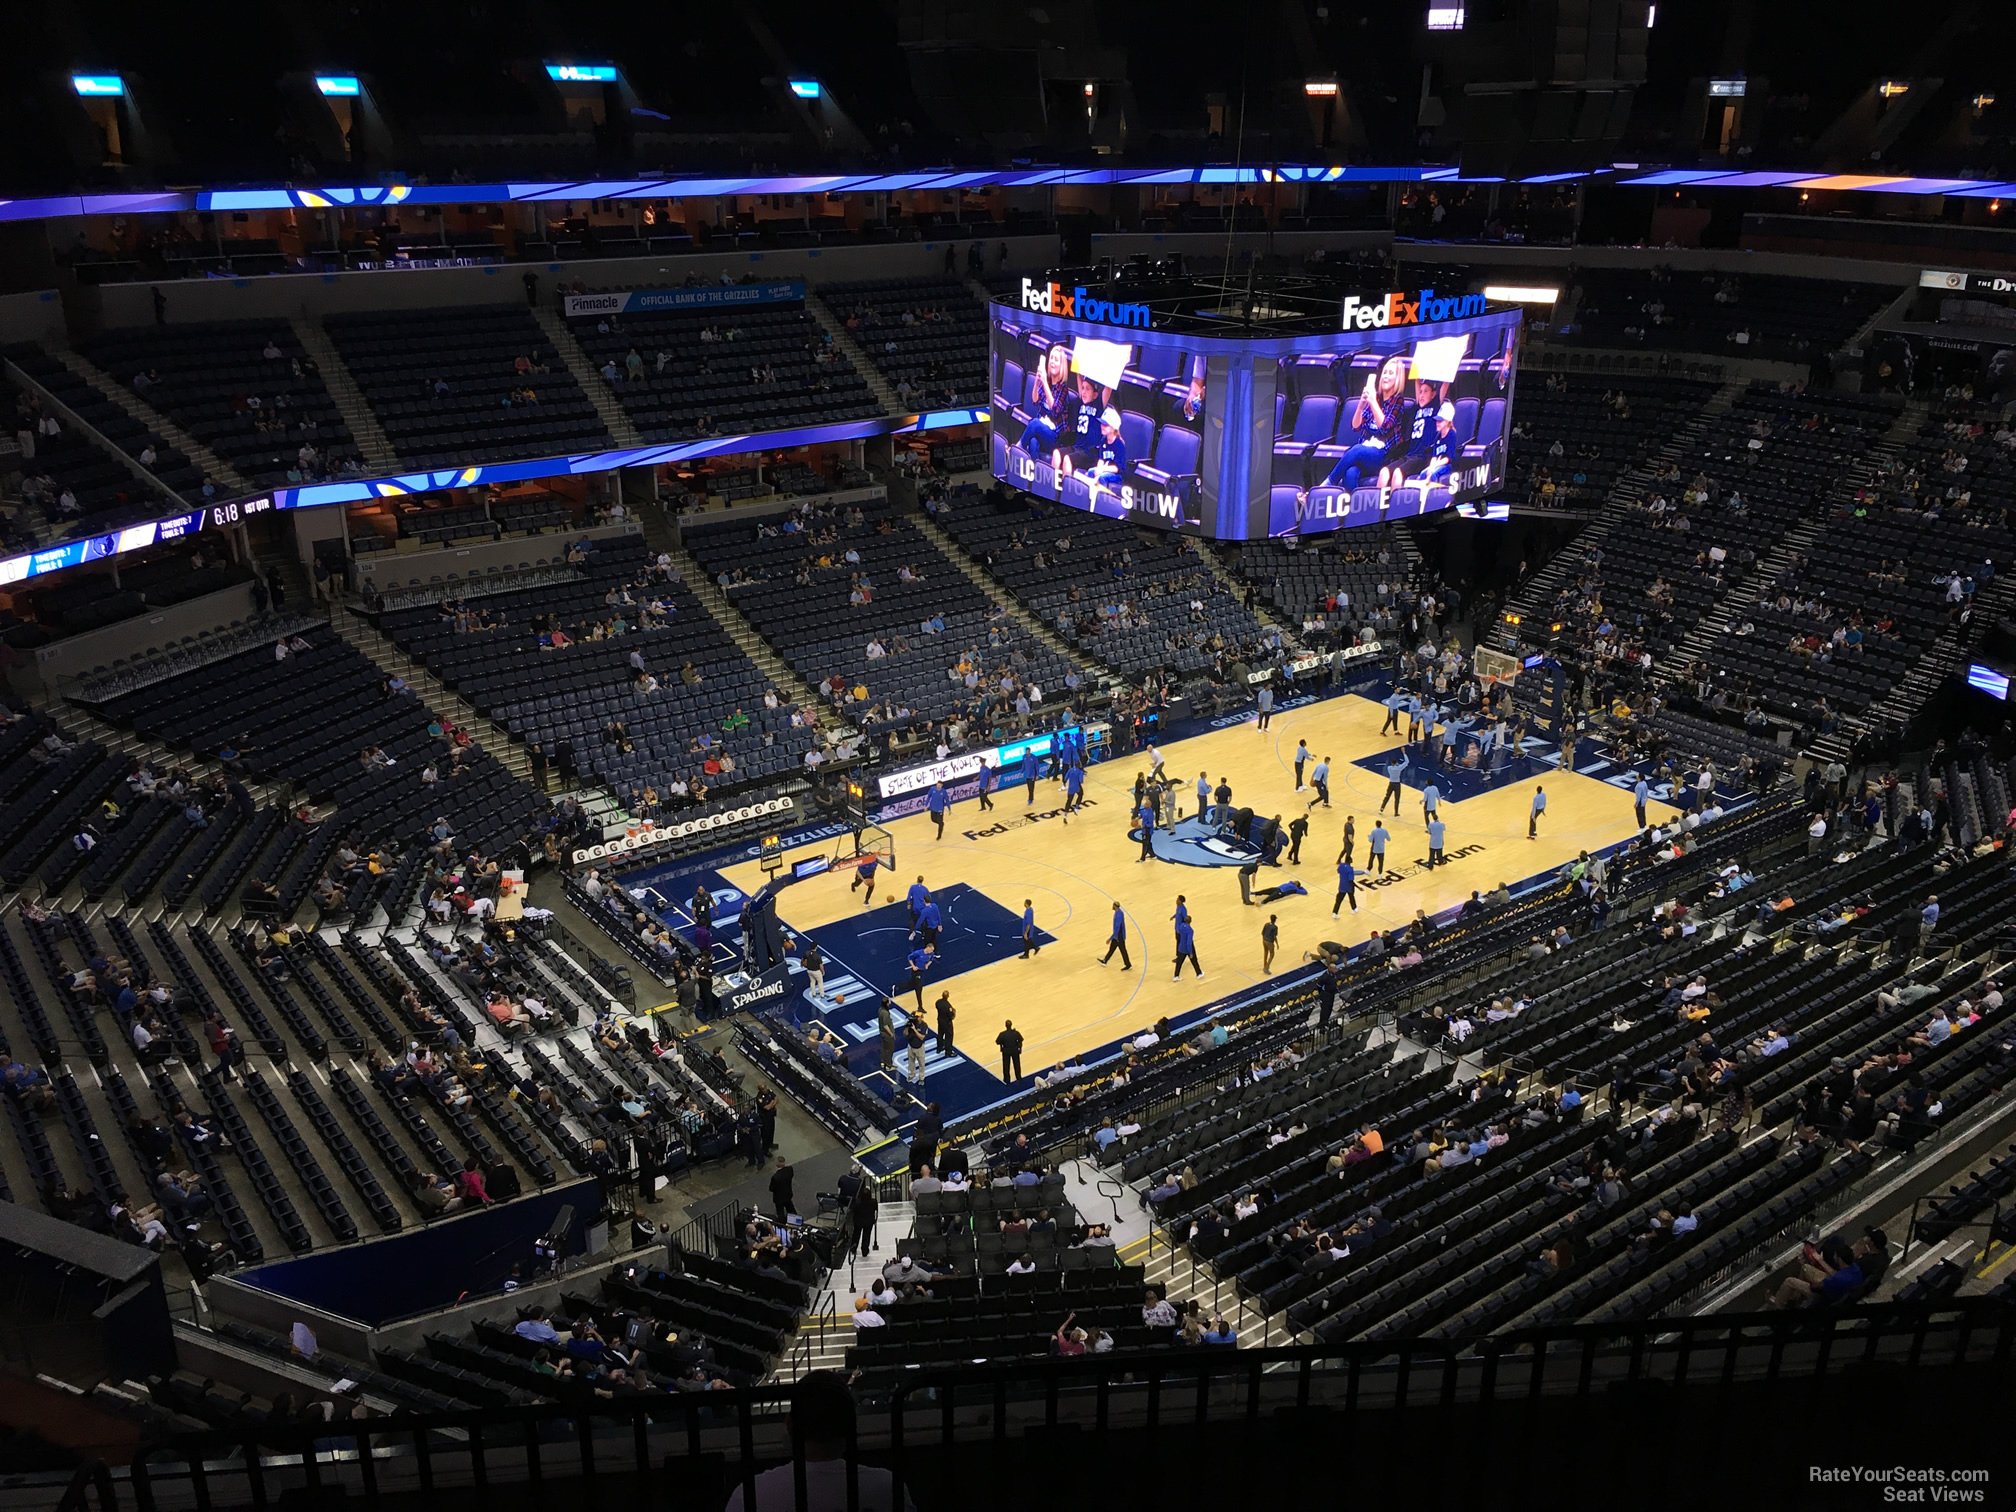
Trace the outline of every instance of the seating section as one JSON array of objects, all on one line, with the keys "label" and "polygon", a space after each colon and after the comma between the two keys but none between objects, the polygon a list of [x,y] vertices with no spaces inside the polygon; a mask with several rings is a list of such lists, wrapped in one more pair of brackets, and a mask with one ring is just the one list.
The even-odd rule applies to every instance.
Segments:
[{"label": "seating section", "polygon": [[[135,476],[130,463],[110,453],[61,415],[52,415],[59,433],[35,435],[35,456],[23,459],[23,497],[40,520],[43,539],[67,537],[169,512],[174,502]],[[149,470],[167,490],[193,500],[204,482],[199,469],[179,451],[151,433],[96,386],[38,347],[9,347],[6,356],[114,448],[138,462],[151,446],[156,456]],[[44,412],[38,397],[22,390],[16,394],[17,428],[35,429]]]},{"label": "seating section", "polygon": [[840,319],[906,408],[921,410],[985,405],[987,401],[986,357],[988,345],[986,308],[966,284],[949,279],[855,281],[818,287],[816,294]]},{"label": "seating section", "polygon": [[1270,633],[1219,581],[1197,541],[1170,533],[1140,530],[1119,522],[1044,505],[997,487],[985,493],[969,488],[954,495],[939,516],[947,531],[1021,602],[1090,658],[1128,677],[1164,668],[1179,680],[1206,674],[1222,675],[1230,662],[1258,657]]},{"label": "seating section", "polygon": [[96,712],[146,738],[212,758],[231,750],[234,763],[253,776],[290,783],[314,803],[336,805],[338,817],[302,842],[310,854],[327,857],[345,839],[364,845],[391,836],[403,845],[420,844],[436,819],[445,819],[460,846],[489,856],[529,836],[544,803],[480,748],[462,746],[413,695],[389,688],[386,675],[327,629],[311,629],[204,665],[102,703]]},{"label": "seating section", "polygon": [[361,472],[360,452],[313,362],[287,321],[220,322],[117,328],[101,334],[85,348],[92,359],[189,432],[257,486],[322,480]]},{"label": "seating section", "polygon": [[[1686,861],[1638,866],[1634,889],[1693,908],[1697,927],[1586,933],[1543,960],[1479,966],[1475,924],[1434,945],[1413,979],[1359,975],[1350,982],[1353,1014],[1393,1012],[1416,1044],[1456,1046],[1487,1074],[1459,1085],[1448,1062],[1427,1070],[1418,1050],[1365,1052],[1362,1039],[1276,1046],[1266,1021],[1240,1027],[1218,1092],[1168,1109],[1167,1092],[1129,1090],[1081,1112],[1080,1127],[1103,1127],[1101,1159],[1156,1192],[1158,1217],[1238,1286],[1246,1304],[1330,1340],[1428,1335],[1455,1338],[1525,1324],[1626,1318],[1673,1306],[1779,1236],[1796,1234],[1872,1167],[1871,1140],[1907,1152],[1929,1134],[1896,1048],[1935,1009],[1980,996],[1982,929],[2016,894],[2016,879],[1992,859],[1946,871],[1935,884],[1960,916],[1941,916],[1941,937],[1964,943],[1959,962],[1920,961],[1877,944],[1894,922],[1916,944],[1916,904],[1934,882],[1934,853],[1922,844],[1867,852],[1845,866],[1806,853],[1797,805],[1768,804],[1732,822]],[[1916,1045],[1907,1075],[1942,1102],[1945,1119],[1987,1097],[2007,1051],[1964,1008],[1951,1038]],[[1708,985],[1699,1019],[1666,1007],[1696,975]],[[1982,765],[1964,774],[1989,802],[2005,794],[2007,774]],[[1034,1111],[985,1134],[991,1150],[1054,1114]],[[1519,1098],[1499,1065],[1523,1066],[1545,1091]],[[1759,1138],[1739,1121],[1748,1106],[1788,1133]],[[1723,873],[1730,855],[1742,855],[1740,896]],[[1598,1117],[1589,1102],[1607,1081],[1608,1108]],[[1356,1145],[1367,1128],[1383,1136],[1371,1152]],[[1557,1093],[1567,1086],[1586,1101],[1569,1109]]]},{"label": "seating section", "polygon": [[1939,519],[1991,524],[2003,519],[2016,504],[2016,429],[1996,410],[1950,393],[1927,414],[1917,436],[1906,442],[1884,489],[1898,508],[1914,501],[1923,512]]},{"label": "seating section", "polygon": [[873,1131],[896,1128],[908,1116],[880,1095],[873,1084],[857,1077],[844,1066],[822,1059],[808,1042],[804,1032],[785,1014],[756,1014],[753,1022],[738,1028],[736,1044],[741,1054],[809,1111],[820,1124],[850,1146],[859,1146]]},{"label": "seating section", "polygon": [[695,312],[664,311],[569,319],[570,328],[597,372],[593,380],[607,385],[647,441],[662,442],[705,436],[788,429],[880,414],[884,405],[801,304]]},{"label": "seating section", "polygon": [[[1847,499],[1853,473],[1895,414],[1895,401],[1848,395],[1812,395],[1758,383],[1741,395],[1704,451],[1655,473],[1641,496],[1628,504],[1624,524],[1603,536],[1599,555],[1584,554],[1546,609],[1600,680],[1625,689],[1642,683],[1641,653],[1658,666],[1771,554],[1793,524],[1824,518],[1831,499]],[[1754,690],[1746,682],[1729,684],[1731,721],[1743,711],[1746,700],[1768,690],[1776,709],[1803,719],[1812,711],[1792,689]]]},{"label": "seating section", "polygon": [[1406,598],[1403,585],[1411,573],[1410,555],[1399,532],[1388,526],[1376,526],[1302,539],[1295,538],[1221,546],[1234,573],[1288,622],[1299,626],[1306,641],[1344,645],[1361,638],[1369,631],[1375,637],[1397,629]]},{"label": "seating section", "polygon": [[1584,268],[1575,275],[1580,292],[1573,329],[1563,333],[1565,339],[1603,346],[1630,346],[1805,361],[1815,360],[1837,349],[1898,296],[1897,286],[1806,279],[1749,273],[1739,275],[1671,269]]},{"label": "seating section", "polygon": [[[909,521],[879,502],[840,509],[801,506],[785,526],[745,524],[693,525],[684,536],[690,551],[725,588],[734,604],[807,682],[824,689],[855,726],[899,731],[953,717],[981,729],[1014,727],[1021,696],[1062,704],[1068,700],[1067,673],[1083,677],[1083,669],[1029,635]],[[871,640],[885,653],[871,656]]]},{"label": "seating section", "polygon": [[415,467],[504,460],[610,447],[613,443],[595,408],[528,309],[522,304],[331,316],[323,324],[402,463]]},{"label": "seating section", "polygon": [[[666,1054],[645,1031],[626,1035],[605,1019],[608,968],[550,925],[529,919],[502,933],[458,913],[421,931],[418,941],[282,931],[250,919],[227,935],[165,919],[102,918],[31,905],[0,918],[0,1043],[27,1072],[5,1083],[9,1125],[0,1170],[27,1176],[9,1195],[104,1233],[180,1250],[193,1275],[420,1224],[467,1206],[468,1198],[436,1187],[474,1161],[495,1201],[571,1170],[676,1175],[697,1161],[725,1156],[747,1092],[718,1055],[700,1046]],[[495,898],[495,881],[467,883],[468,895]]]},{"label": "seating section", "polygon": [[[1824,522],[1809,548],[1762,590],[1758,603],[1712,645],[1699,678],[1724,708],[1760,707],[1776,718],[1825,731],[1843,717],[1862,714],[1914,671],[1975,591],[1977,572],[1984,583],[1998,564],[2016,561],[2016,537],[1994,503],[1949,503],[1926,477],[1923,448],[1902,458],[1882,458],[1880,474],[1865,486],[1838,487],[1804,512]],[[1891,413],[1882,400],[1863,401],[1872,408],[1814,438],[1796,411],[1769,408],[1773,396],[1752,394],[1745,409],[1764,407],[1766,457],[1783,466],[1780,500],[1798,486],[1810,491],[1813,466],[1840,468],[1853,456],[1841,443],[1860,444]],[[1757,510],[1746,495],[1746,506],[1765,528],[1782,531],[1785,509]],[[1934,479],[1963,476],[1934,463]]]},{"label": "seating section", "polygon": [[[569,781],[592,781],[615,790],[633,815],[707,808],[693,790],[727,792],[799,771],[817,731],[773,691],[762,674],[682,584],[661,573],[638,537],[598,544],[572,581],[490,593],[450,603],[389,611],[379,618],[384,633],[483,713],[551,757]],[[643,694],[631,656],[638,655],[660,687]]]},{"label": "seating section", "polygon": [[465,1332],[428,1334],[422,1350],[380,1349],[376,1365],[394,1378],[476,1407],[556,1399],[591,1404],[598,1396],[713,1389],[760,1384],[786,1346],[806,1308],[806,1287],[781,1272],[775,1277],[704,1255],[687,1254],[676,1271],[646,1269],[631,1277],[606,1277],[597,1291],[567,1290],[553,1317],[480,1319]]},{"label": "seating section", "polygon": [[1521,376],[1514,408],[1508,487],[1533,502],[1600,504],[1621,475],[1645,459],[1686,424],[1714,391],[1709,384],[1682,379],[1619,377],[1604,379],[1530,372]]}]

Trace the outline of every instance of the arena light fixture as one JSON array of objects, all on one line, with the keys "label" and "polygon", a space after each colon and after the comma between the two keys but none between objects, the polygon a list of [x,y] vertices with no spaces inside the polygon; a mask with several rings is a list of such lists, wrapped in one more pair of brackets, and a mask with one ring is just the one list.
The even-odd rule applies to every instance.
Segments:
[{"label": "arena light fixture", "polygon": [[356,76],[340,75],[316,75],[315,82],[318,90],[324,97],[355,97],[361,95],[361,82]]},{"label": "arena light fixture", "polygon": [[1976,95],[1971,102],[1975,112],[1978,116],[1994,105],[1997,97],[1992,93],[1985,92]]},{"label": "arena light fixture", "polygon": [[73,74],[70,79],[74,92],[81,97],[96,97],[117,98],[124,97],[126,91],[122,75],[115,74]]},{"label": "arena light fixture", "polygon": [[561,83],[612,83],[617,81],[618,73],[615,65],[599,64],[566,64],[549,62],[544,65],[549,80]]},{"label": "arena light fixture", "polygon": [[1464,28],[1466,17],[1465,6],[1432,5],[1427,10],[1426,29],[1440,31],[1458,31]]},{"label": "arena light fixture", "polygon": [[1311,98],[1329,98],[1337,96],[1339,92],[1339,84],[1333,80],[1310,80],[1304,84],[1304,94]]},{"label": "arena light fixture", "polygon": [[1482,291],[1486,299],[1491,302],[1553,305],[1560,298],[1560,288],[1552,286],[1485,285]]},{"label": "arena light fixture", "polygon": [[1884,99],[1892,99],[1900,97],[1908,93],[1911,87],[1909,83],[1895,80],[1885,80],[1878,87],[1878,92]]},{"label": "arena light fixture", "polygon": [[1708,93],[1710,97],[1725,98],[1743,98],[1747,93],[1747,81],[1740,78],[1731,79],[1710,79]]},{"label": "arena light fixture", "polygon": [[790,92],[796,97],[803,100],[815,100],[821,97],[822,87],[818,81],[809,79],[794,79],[787,82]]}]

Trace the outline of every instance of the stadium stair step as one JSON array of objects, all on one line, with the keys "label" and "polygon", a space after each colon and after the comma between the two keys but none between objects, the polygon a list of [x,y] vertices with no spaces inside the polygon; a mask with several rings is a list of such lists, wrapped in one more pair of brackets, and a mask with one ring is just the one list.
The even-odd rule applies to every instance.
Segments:
[{"label": "stadium stair step", "polygon": [[[1249,612],[1262,623],[1280,632],[1284,641],[1296,650],[1304,649],[1297,628],[1278,614],[1274,605],[1232,571],[1215,546],[1198,541],[1197,554],[1227,594],[1237,601],[1248,604]],[[1409,577],[1420,562],[1420,554],[1409,539],[1406,550],[1410,554]],[[1406,539],[1406,531],[1394,532],[1396,539]]]},{"label": "stadium stair step", "polygon": [[565,366],[572,372],[613,438],[623,447],[640,447],[647,444],[607,381],[602,378],[594,363],[576,339],[559,310],[551,305],[542,302],[531,311]]},{"label": "stadium stair step", "polygon": [[[77,376],[91,383],[139,423],[190,458],[212,480],[236,494],[256,493],[256,486],[204,444],[152,406],[107,371],[75,351],[67,348],[50,348],[52,354]],[[159,482],[154,485],[173,498],[181,498]]]},{"label": "stadium stair step", "polygon": [[401,465],[394,448],[355,381],[339,350],[318,322],[299,314],[290,318],[291,327],[302,346],[318,366],[323,385],[342,416],[358,446],[368,471],[387,474]]},{"label": "stadium stair step", "polygon": [[531,757],[524,744],[488,719],[423,666],[406,655],[367,620],[340,603],[331,607],[331,628],[381,670],[401,677],[424,705],[477,736],[477,746],[495,756],[514,776],[533,784]]},{"label": "stadium stair step", "polygon": [[[83,704],[71,703],[63,710],[63,724],[72,738],[95,741],[108,749],[146,762],[159,769],[179,767],[205,779],[224,771],[213,759],[193,752],[175,750],[148,740],[132,730],[105,720]],[[291,788],[286,785],[240,777],[258,806],[291,805]]]},{"label": "stadium stair step", "polygon": [[1948,678],[1962,670],[1971,653],[1994,627],[2016,617],[2016,574],[2004,572],[1997,575],[1984,589],[1978,589],[1966,625],[1944,629],[1935,644],[1863,717],[1866,727],[1903,728],[1948,686]]},{"label": "stadium stair step", "polygon": [[910,407],[902,402],[894,389],[868,354],[847,330],[845,325],[814,291],[808,290],[805,304],[808,311],[833,341],[836,348],[845,355],[856,371],[866,380],[885,413],[894,415],[910,412]]},{"label": "stadium stair step", "polygon": [[[59,416],[72,432],[82,436],[99,450],[116,461],[171,504],[186,507],[187,501],[143,468],[135,458],[119,448],[107,437],[80,417],[49,390],[17,366],[0,359],[0,366],[22,390],[34,394],[46,409]],[[39,543],[64,539],[73,532],[70,526],[40,518],[38,512],[18,508],[15,512],[16,529],[29,528]],[[68,354],[59,351],[55,355],[67,360]]]},{"label": "stadium stair step", "polygon": [[[993,602],[1004,605],[1011,618],[1049,648],[1071,661],[1083,663],[1089,660],[1086,652],[1066,641],[1051,627],[1019,601],[1006,594],[1001,587],[954,538],[934,521],[920,512],[912,517],[920,533],[933,542],[943,554]],[[1092,664],[1101,668],[1103,681],[1109,691],[1121,681],[1116,674],[1097,663]],[[903,496],[910,496],[907,483],[893,476],[889,480],[892,497],[898,497],[900,484]]]},{"label": "stadium stair step", "polygon": [[769,678],[781,695],[798,705],[818,711],[821,731],[832,737],[852,733],[834,714],[829,704],[806,683],[755,629],[700,563],[687,551],[661,505],[647,504],[637,511],[650,550],[670,556],[685,585],[742,652]]},{"label": "stadium stair step", "polygon": [[[1523,623],[1543,620],[1551,611],[1557,591],[1588,562],[1592,551],[1600,548],[1648,491],[1660,468],[1669,462],[1677,463],[1694,451],[1700,438],[1722,417],[1728,414],[1748,387],[1748,379],[1733,378],[1723,382],[1688,422],[1672,433],[1653,455],[1624,470],[1613,484],[1600,514],[1517,590],[1506,606],[1505,613]],[[1491,647],[1509,653],[1519,652],[1522,639],[1516,627],[1503,616],[1490,634]]]},{"label": "stadium stair step", "polygon": [[1716,599],[1714,612],[1702,616],[1681,640],[1675,651],[1654,669],[1653,682],[1666,687],[1679,680],[1692,663],[1706,656],[1719,638],[1759,602],[1767,585],[1775,583],[1797,558],[1811,550],[1830,527],[1825,519],[1809,519],[1781,536],[1772,551],[1731,591]]}]

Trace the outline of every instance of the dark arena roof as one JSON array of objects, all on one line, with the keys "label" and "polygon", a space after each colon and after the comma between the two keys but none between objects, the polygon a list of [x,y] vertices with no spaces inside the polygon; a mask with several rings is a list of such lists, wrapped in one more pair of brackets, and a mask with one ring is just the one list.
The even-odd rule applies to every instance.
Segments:
[{"label": "dark arena roof", "polygon": [[2004,7],[1759,7],[1746,0],[1034,7],[313,3],[234,14],[25,3],[0,58],[0,1226],[1,1512],[667,1501],[703,1509],[1005,1509],[1079,1485],[1124,1508],[1308,1498],[1513,1508],[1606,1492],[1649,1507],[2006,1503],[2009,1487],[2016,870],[2016,158]]}]

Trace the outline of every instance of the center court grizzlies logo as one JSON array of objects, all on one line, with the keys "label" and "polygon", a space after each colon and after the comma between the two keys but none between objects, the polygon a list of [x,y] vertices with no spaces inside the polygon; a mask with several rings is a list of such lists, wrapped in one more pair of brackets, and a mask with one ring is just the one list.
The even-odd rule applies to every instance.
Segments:
[{"label": "center court grizzlies logo", "polygon": [[[1178,821],[1172,828],[1156,828],[1151,837],[1150,848],[1155,858],[1175,864],[1205,867],[1243,867],[1262,860],[1262,848],[1251,839],[1204,823],[1195,817]],[[1142,835],[1138,825],[1130,830],[1129,838],[1138,844]]]}]

